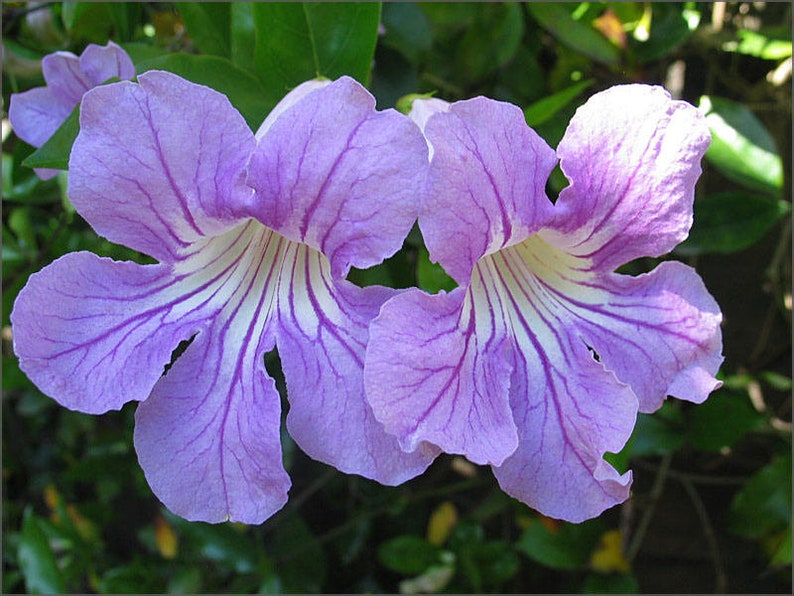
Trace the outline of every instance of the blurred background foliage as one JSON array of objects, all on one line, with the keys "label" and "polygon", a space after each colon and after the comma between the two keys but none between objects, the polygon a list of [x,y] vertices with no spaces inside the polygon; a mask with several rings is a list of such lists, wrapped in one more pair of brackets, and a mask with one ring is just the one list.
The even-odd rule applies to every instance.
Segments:
[{"label": "blurred background foliage", "polygon": [[[367,3],[363,4],[3,2],[2,299],[2,522],[3,592],[193,593],[198,592],[583,592],[791,592],[791,11],[790,2]],[[80,53],[89,42],[105,44],[111,38],[131,54],[139,70],[166,69],[226,93],[254,129],[289,87],[319,74],[332,78],[348,73],[369,86],[382,108],[396,106],[407,93],[432,93],[451,101],[481,94],[521,105],[529,123],[554,147],[573,113],[590,95],[617,83],[659,83],[705,112],[713,137],[698,187],[692,235],[669,256],[696,266],[723,309],[726,360],[721,375],[725,385],[700,407],[671,400],[655,416],[641,416],[628,446],[611,461],[635,473],[632,499],[594,520],[577,525],[546,518],[501,493],[489,470],[455,457],[440,457],[422,477],[394,489],[343,474],[307,458],[284,433],[285,464],[294,482],[288,506],[261,526],[191,524],[168,513],[152,495],[137,464],[132,441],[134,404],[97,418],[68,411],[37,391],[20,371],[11,350],[12,333],[8,318],[15,296],[30,274],[66,252],[83,249],[124,260],[142,257],[97,237],[71,206],[65,194],[65,173],[43,183],[26,165],[65,166],[76,122],[37,152],[14,136],[5,118],[9,94],[42,84],[40,58],[58,49]],[[416,229],[398,254],[377,268],[350,273],[356,283],[419,286],[433,293],[453,283],[429,259]],[[643,259],[625,267],[630,274],[651,269],[659,260]],[[566,184],[558,170],[548,184],[552,198]],[[280,373],[275,352],[265,362],[274,376]]]}]

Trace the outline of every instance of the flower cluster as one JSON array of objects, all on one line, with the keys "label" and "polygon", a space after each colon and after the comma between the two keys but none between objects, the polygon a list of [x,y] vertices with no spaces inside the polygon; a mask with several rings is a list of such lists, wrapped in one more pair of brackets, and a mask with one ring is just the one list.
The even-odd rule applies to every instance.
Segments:
[{"label": "flower cluster", "polygon": [[[441,451],[491,466],[504,491],[546,514],[576,522],[593,516],[628,497],[631,474],[619,475],[603,458],[623,448],[639,412],[654,412],[668,395],[701,403],[716,386],[721,350],[720,311],[693,269],[672,261],[639,278],[615,273],[615,269],[636,257],[663,255],[684,239],[691,224],[694,188],[709,135],[698,111],[657,87],[617,86],[594,96],[577,112],[556,152],[527,127],[519,108],[482,97],[455,103],[416,99],[409,117],[392,110],[378,111],[370,93],[351,78],[306,82],[290,92],[254,133],[224,95],[169,73],[151,70],[131,80],[97,86],[110,77],[131,79],[135,72],[123,51],[110,45],[45,63],[47,86],[12,99],[12,123],[22,138],[40,146],[80,101],[80,130],[69,160],[68,194],[76,210],[98,234],[156,259],[151,265],[112,261],[87,252],[70,253],[33,275],[20,293],[11,316],[19,365],[40,389],[66,407],[95,415],[138,400],[134,444],[148,483],[168,509],[191,520],[261,523],[285,504],[290,483],[280,455],[281,402],[263,355],[277,347],[287,385],[289,434],[307,454],[338,469],[394,486],[422,473]],[[368,268],[397,252],[417,217],[428,250],[460,286],[448,294],[355,285],[345,279],[351,267]],[[571,182],[554,204],[545,195],[546,180],[557,162]]]}]

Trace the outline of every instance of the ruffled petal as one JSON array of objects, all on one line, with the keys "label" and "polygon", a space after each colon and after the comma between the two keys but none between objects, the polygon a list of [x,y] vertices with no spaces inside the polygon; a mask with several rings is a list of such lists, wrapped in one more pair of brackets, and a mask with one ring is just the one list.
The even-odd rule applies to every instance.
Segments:
[{"label": "ruffled petal", "polygon": [[433,115],[426,124],[425,133],[434,150],[431,167],[428,197],[421,208],[419,224],[432,260],[438,262],[461,285],[468,284],[474,264],[485,255],[522,240],[545,224],[552,206],[545,193],[545,183],[555,164],[555,154],[542,139],[526,125],[523,114],[516,106],[480,97],[452,104],[448,111]]},{"label": "ruffled petal", "polygon": [[478,265],[487,283],[501,289],[516,349],[515,366],[510,385],[510,402],[518,434],[518,449],[500,466],[494,466],[494,473],[505,491],[548,516],[578,522],[598,515],[605,509],[628,498],[631,473],[621,475],[602,459],[605,453],[619,451],[628,439],[635,424],[638,404],[634,393],[593,357],[584,341],[566,321],[566,312],[547,291],[542,279],[522,262],[510,259],[510,249],[496,254]]},{"label": "ruffled petal", "polygon": [[256,132],[255,136],[257,141],[263,137],[271,127],[276,120],[286,111],[306,96],[314,91],[321,89],[331,84],[333,82],[327,79],[314,79],[302,83],[293,89],[283,98],[278,103],[271,111]]},{"label": "ruffled petal", "polygon": [[89,44],[79,58],[79,65],[93,86],[99,85],[111,78],[118,78],[124,80],[129,80],[135,77],[136,73],[135,67],[129,55],[119,46],[111,41],[105,47],[94,44]]},{"label": "ruffled petal", "polygon": [[557,150],[562,169],[571,182],[561,193],[556,205],[557,214],[551,231],[545,234],[547,240],[571,253],[591,260],[594,268],[610,271],[636,257],[664,255],[685,238],[691,226],[695,184],[701,172],[700,162],[710,142],[710,135],[703,117],[696,108],[685,102],[672,100],[664,88],[641,85],[616,86],[593,96],[574,116]]},{"label": "ruffled petal", "polygon": [[277,343],[285,377],[290,405],[287,424],[291,436],[306,453],[347,473],[355,473],[388,485],[398,484],[423,472],[438,452],[428,448],[409,453],[402,452],[396,438],[387,434],[364,398],[363,363],[369,323],[385,300],[395,292],[391,289],[379,287],[359,288],[343,280],[332,280],[328,259],[304,245],[292,244],[282,273],[279,297],[279,327]]},{"label": "ruffled petal", "polygon": [[249,183],[256,189],[256,200],[250,215],[294,241],[304,243],[328,256],[335,276],[340,277],[346,274],[350,266],[365,268],[379,263],[399,249],[417,216],[418,204],[427,169],[427,147],[419,130],[408,118],[392,110],[375,112],[375,100],[366,89],[349,77],[343,77],[323,88],[312,91],[281,113],[260,138],[249,167]]},{"label": "ruffled petal", "polygon": [[462,454],[475,463],[498,465],[515,450],[518,443],[517,431],[510,411],[508,394],[513,355],[499,296],[482,285],[481,279],[477,275],[468,289],[458,288],[451,293],[432,296],[416,290],[408,291],[388,301],[372,324],[365,368],[365,380],[368,398],[377,417],[388,431],[399,438],[403,449],[410,451],[417,449],[425,442],[438,446],[445,452]]},{"label": "ruffled petal", "polygon": [[[413,101],[411,105],[411,109],[408,115],[411,120],[415,122],[424,135],[427,123],[432,116],[438,113],[448,111],[452,104],[446,101],[436,98],[418,98]],[[428,158],[432,161],[434,150],[432,145],[426,136],[428,147]]]},{"label": "ruffled petal", "polygon": [[251,191],[244,183],[244,169],[254,145],[253,135],[243,119],[222,94],[166,72],[150,71],[138,77],[139,84],[123,82],[97,87],[85,95],[81,111],[81,129],[70,156],[69,196],[78,212],[101,234],[111,240],[148,254],[162,261],[173,262],[194,242],[203,237],[221,234],[242,220],[237,210],[251,199]]},{"label": "ruffled petal", "polygon": [[606,452],[618,452],[628,439],[635,423],[637,402],[631,391],[594,360],[581,340],[567,336],[565,331],[539,325],[534,313],[526,312],[526,325],[516,332],[520,350],[516,371],[511,378],[511,402],[519,436],[519,447],[502,465],[494,468],[494,474],[504,491],[547,516],[573,522],[580,522],[597,516],[606,509],[628,499],[632,476],[631,471],[621,475],[602,458]]},{"label": "ruffled petal", "polygon": [[214,523],[226,521],[260,524],[286,504],[290,480],[283,467],[280,440],[280,399],[273,380],[265,374],[263,353],[273,345],[272,334],[263,333],[266,317],[254,322],[239,313],[229,321],[218,320],[210,331],[200,334],[155,387],[150,398],[137,408],[134,438],[140,464],[153,491],[171,511],[189,520]]},{"label": "ruffled petal", "polygon": [[143,266],[127,262],[116,262],[83,252],[68,254],[31,276],[16,300],[11,317],[15,349],[21,368],[43,392],[68,408],[90,413],[98,413],[119,408],[130,400],[145,400],[180,341],[190,338],[201,326],[202,313],[182,313],[178,302],[182,299],[180,285],[171,279],[169,268],[162,265]]},{"label": "ruffled petal", "polygon": [[18,94],[12,94],[9,103],[9,120],[16,135],[29,144],[35,147],[41,147],[63,123],[74,108],[59,98],[48,87],[38,87]]}]

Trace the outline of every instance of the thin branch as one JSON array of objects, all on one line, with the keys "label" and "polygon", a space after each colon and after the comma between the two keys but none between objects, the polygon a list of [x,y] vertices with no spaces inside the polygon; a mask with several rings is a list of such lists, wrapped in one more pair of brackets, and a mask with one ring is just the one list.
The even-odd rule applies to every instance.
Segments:
[{"label": "thin branch", "polygon": [[685,478],[679,478],[679,480],[688,494],[702,525],[706,539],[708,543],[714,568],[715,578],[715,584],[714,593],[718,594],[722,594],[726,593],[727,587],[727,578],[719,551],[719,547],[717,539],[704,504],[692,482]]}]

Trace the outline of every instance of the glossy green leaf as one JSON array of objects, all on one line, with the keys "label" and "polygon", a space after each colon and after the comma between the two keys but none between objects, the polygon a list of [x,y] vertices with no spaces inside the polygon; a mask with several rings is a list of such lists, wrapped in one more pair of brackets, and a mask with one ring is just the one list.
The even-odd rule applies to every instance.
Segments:
[{"label": "glossy green leaf", "polygon": [[553,522],[554,528],[552,529],[538,518],[532,518],[516,544],[516,548],[531,559],[551,568],[572,570],[585,567],[604,530],[603,523],[598,519],[592,520],[579,524],[573,524],[565,522]]},{"label": "glossy green leaf", "polygon": [[256,33],[256,42],[254,62],[256,71],[271,98],[280,99],[287,91],[303,82],[320,76],[333,79],[348,74],[366,86],[369,80],[380,18],[380,3],[300,3],[262,2],[253,4],[253,20]]},{"label": "glossy green leaf", "polygon": [[712,135],[712,142],[706,154],[706,158],[727,177],[751,188],[779,195],[783,182],[783,164],[770,134],[757,117],[744,105],[727,99],[710,96],[702,96],[698,108],[704,113]]},{"label": "glossy green leaf", "polygon": [[580,94],[594,83],[594,80],[590,79],[575,84],[563,90],[543,98],[524,109],[524,115],[528,125],[534,127],[547,121],[577,98]]},{"label": "glossy green leaf", "polygon": [[697,199],[694,204],[694,222],[688,238],[676,248],[676,252],[683,255],[693,255],[709,253],[730,253],[745,249],[761,239],[775,223],[790,213],[790,204],[785,201],[768,198],[744,191],[739,190],[705,196]]},{"label": "glossy green leaf", "polygon": [[42,168],[68,170],[68,162],[72,147],[79,131],[79,103],[60,127],[46,143],[23,161],[23,165],[32,168]]},{"label": "glossy green leaf", "polygon": [[690,415],[690,443],[694,448],[709,451],[718,451],[726,447],[730,447],[738,440],[747,434],[764,426],[765,422],[765,417],[754,409],[747,395],[733,392],[723,389],[710,396],[706,402],[693,409]]},{"label": "glossy green leaf", "polygon": [[262,552],[244,531],[227,524],[214,525],[201,522],[190,522],[169,514],[168,519],[186,540],[190,541],[194,547],[207,559],[224,564],[232,568],[239,574],[254,572],[263,562],[264,557]]},{"label": "glossy green leaf", "polygon": [[551,2],[531,2],[526,4],[528,10],[535,20],[561,42],[567,46],[599,62],[610,65],[617,65],[620,61],[620,52],[599,32],[587,23],[575,20],[572,15],[577,3]]},{"label": "glossy green leaf", "polygon": [[439,547],[418,536],[406,535],[397,537],[381,544],[378,550],[378,559],[385,566],[393,571],[407,575],[416,575],[422,573],[432,566],[440,563],[442,551]]},{"label": "glossy green leaf", "polygon": [[231,59],[231,3],[217,2],[178,2],[177,7],[185,23],[188,32],[197,47],[202,53],[215,55]]},{"label": "glossy green leaf", "polygon": [[175,73],[192,82],[208,86],[226,95],[232,104],[242,115],[252,129],[256,130],[279,99],[269,99],[261,83],[251,74],[239,68],[226,59],[217,56],[197,55],[180,53],[166,55],[139,63],[136,67],[139,73],[153,69],[165,70]]},{"label": "glossy green leaf", "polygon": [[38,517],[28,508],[25,512],[23,519],[20,541],[17,554],[20,568],[24,577],[28,593],[63,593],[66,589],[65,580],[57,564],[54,553],[47,536]]},{"label": "glossy green leaf", "polygon": [[730,526],[733,531],[745,537],[758,539],[791,526],[792,516],[792,461],[791,453],[778,457],[753,476],[736,495],[731,506]]}]

